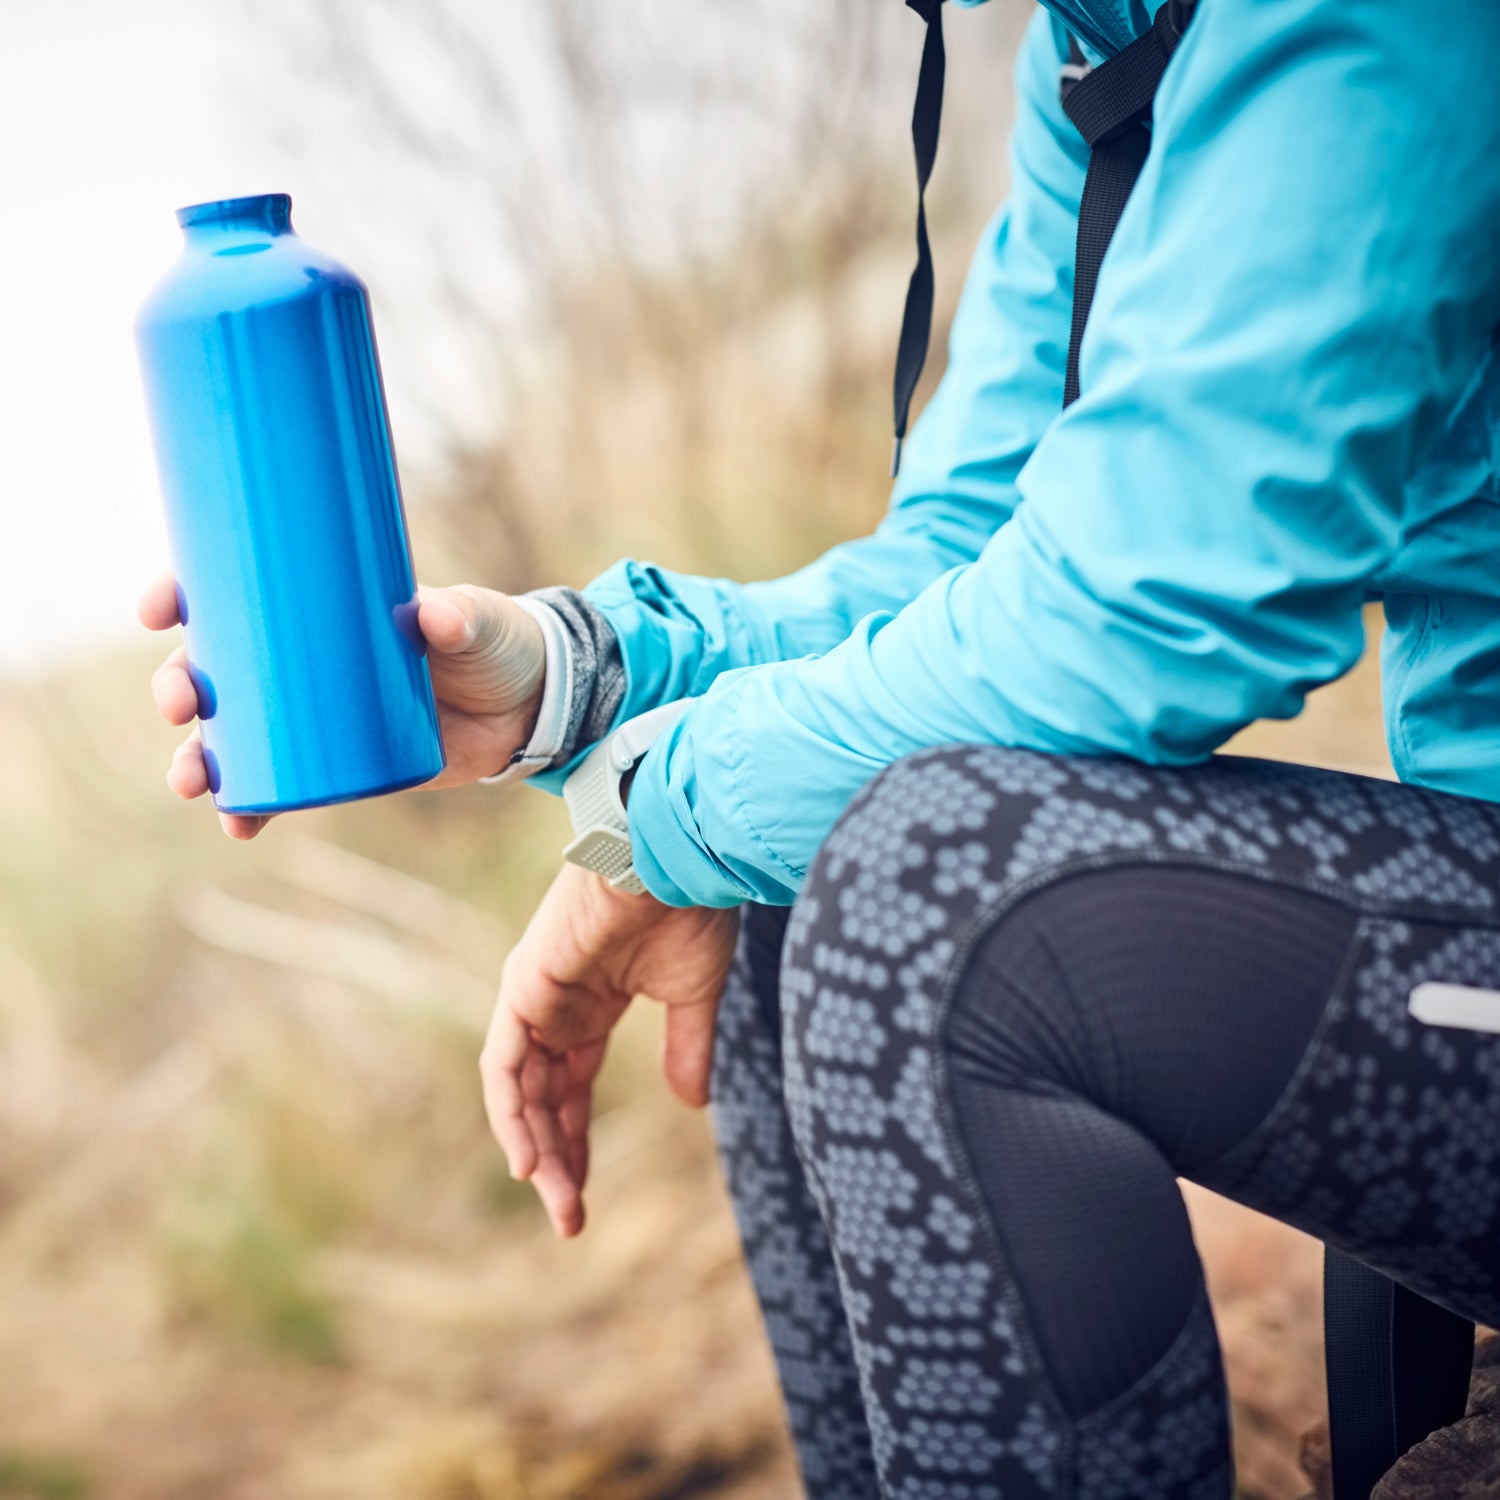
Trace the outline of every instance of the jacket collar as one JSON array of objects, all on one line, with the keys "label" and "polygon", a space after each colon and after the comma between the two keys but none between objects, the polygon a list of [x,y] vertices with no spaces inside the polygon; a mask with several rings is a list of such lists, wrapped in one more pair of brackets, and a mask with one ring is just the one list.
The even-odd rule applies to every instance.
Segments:
[{"label": "jacket collar", "polygon": [[[1046,9],[1086,47],[1101,56],[1112,56],[1150,28],[1154,9],[1143,0],[1041,0]],[[956,0],[966,6],[983,3],[983,0]]]}]

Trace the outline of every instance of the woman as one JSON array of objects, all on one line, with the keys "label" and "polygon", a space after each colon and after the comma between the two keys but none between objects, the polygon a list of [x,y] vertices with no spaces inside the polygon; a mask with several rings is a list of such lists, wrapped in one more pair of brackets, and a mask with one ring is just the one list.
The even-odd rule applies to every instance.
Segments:
[{"label": "woman", "polygon": [[[685,702],[627,782],[630,874],[615,885],[567,864],[508,962],[482,1070],[490,1116],[514,1172],[534,1181],[560,1234],[580,1228],[590,1087],[612,1025],[637,991],[668,1003],[667,1078],[692,1103],[714,1094],[725,1165],[811,1495],[822,1497],[1226,1496],[1232,1485],[1218,1347],[1175,1177],[1186,1176],[1326,1239],[1472,1319],[1500,1320],[1500,1036],[1415,1021],[1408,998],[1423,981],[1500,986],[1500,360],[1500,113],[1489,107],[1500,11],[1476,2],[1442,9],[1371,0],[1207,0],[1172,59],[1156,99],[1151,151],[1102,269],[1080,364],[1081,396],[1060,416],[1084,146],[1058,102],[1069,28],[1092,59],[1113,55],[1151,24],[1135,0],[1048,0],[1019,55],[1010,196],[980,242],[954,328],[947,374],[914,432],[885,523],[787,579],[742,586],[624,562],[588,588],[512,600],[475,588],[428,592],[422,606],[454,782],[510,769],[556,787],[590,745],[661,704]],[[1360,656],[1362,600],[1384,599],[1387,732],[1403,785],[1208,756],[1250,719],[1286,715]],[[179,652],[155,679],[161,711],[185,724],[197,708]],[[207,789],[192,739],[169,776],[183,796]],[[176,623],[166,583],[142,607],[151,626]]]}]

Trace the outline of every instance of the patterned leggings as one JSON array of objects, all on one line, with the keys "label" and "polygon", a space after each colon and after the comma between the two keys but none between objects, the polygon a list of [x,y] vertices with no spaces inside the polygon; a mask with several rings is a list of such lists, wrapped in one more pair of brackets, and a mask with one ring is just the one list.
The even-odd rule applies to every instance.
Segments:
[{"label": "patterned leggings", "polygon": [[1216,1335],[1176,1177],[1188,1178],[1330,1241],[1474,1320],[1500,1321],[1500,1036],[1422,1025],[1407,1014],[1409,991],[1424,978],[1500,988],[1500,807],[1350,776],[1226,758],[1187,771],[958,746],[902,760],[867,787],[826,842],[793,909],[750,908],[720,1021],[714,1094],[723,1163],[779,1371],[808,1492],[817,1500],[1224,1499],[1232,1492],[1224,1385]]}]

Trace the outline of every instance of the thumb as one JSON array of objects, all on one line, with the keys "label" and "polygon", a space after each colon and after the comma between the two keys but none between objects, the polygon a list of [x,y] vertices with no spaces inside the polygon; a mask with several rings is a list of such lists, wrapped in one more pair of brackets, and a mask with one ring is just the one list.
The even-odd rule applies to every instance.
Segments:
[{"label": "thumb", "polygon": [[664,1075],[673,1092],[690,1107],[701,1108],[709,1102],[711,1074],[718,998],[709,1001],[667,1006],[662,1062]]},{"label": "thumb", "polygon": [[424,639],[432,649],[444,655],[456,655],[467,652],[483,654],[506,634],[510,612],[524,613],[505,596],[489,590],[460,585],[442,588],[423,587],[419,589],[418,624]]},{"label": "thumb", "polygon": [[418,627],[427,644],[439,700],[462,713],[481,716],[537,707],[544,683],[546,649],[541,627],[527,609],[504,593],[466,584],[447,588],[424,588],[419,591]]}]

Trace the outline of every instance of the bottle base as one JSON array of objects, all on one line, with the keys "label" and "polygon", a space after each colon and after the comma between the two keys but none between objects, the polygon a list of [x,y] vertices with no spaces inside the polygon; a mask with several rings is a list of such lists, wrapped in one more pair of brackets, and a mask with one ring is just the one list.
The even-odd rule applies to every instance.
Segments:
[{"label": "bottle base", "polygon": [[437,769],[364,787],[331,794],[248,803],[232,802],[214,797],[216,811],[239,816],[263,816],[311,809],[378,797],[422,786],[441,773],[445,763],[440,761]]}]

